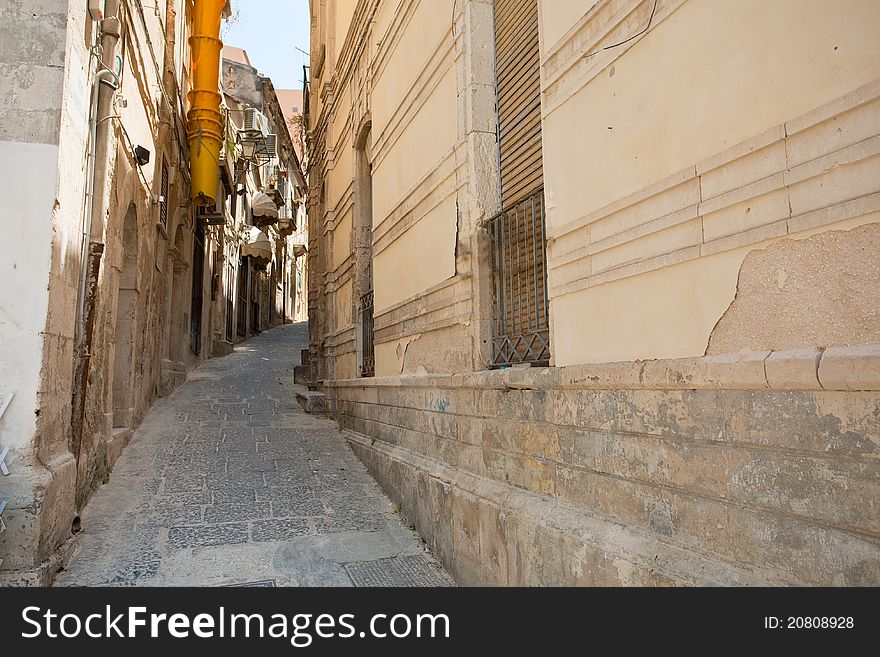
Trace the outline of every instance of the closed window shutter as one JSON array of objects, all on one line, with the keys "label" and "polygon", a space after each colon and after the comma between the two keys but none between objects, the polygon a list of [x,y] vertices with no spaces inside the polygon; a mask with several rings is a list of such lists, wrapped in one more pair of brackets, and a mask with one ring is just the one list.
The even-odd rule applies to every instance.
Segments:
[{"label": "closed window shutter", "polygon": [[537,0],[496,0],[495,9],[496,57],[502,200],[502,207],[507,209],[543,188],[541,128],[541,97],[538,10]]}]

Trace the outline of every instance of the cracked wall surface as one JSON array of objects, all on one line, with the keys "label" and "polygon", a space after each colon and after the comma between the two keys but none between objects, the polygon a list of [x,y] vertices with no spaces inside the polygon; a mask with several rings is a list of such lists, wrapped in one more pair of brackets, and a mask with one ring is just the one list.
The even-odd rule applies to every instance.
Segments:
[{"label": "cracked wall surface", "polygon": [[801,347],[840,346],[880,343],[880,258],[880,224],[872,223],[849,231],[827,231],[802,240],[782,240],[763,249],[750,252],[744,260],[739,276],[737,296],[712,333],[707,353],[722,353],[742,350],[781,350]]},{"label": "cracked wall surface", "polygon": [[[696,356],[705,353],[713,329],[735,296],[738,276],[748,254],[783,238],[804,238],[820,230],[850,230],[861,223],[876,222],[880,187],[880,47],[875,35],[880,6],[867,0],[851,0],[838,5],[790,0],[772,3],[675,0],[660,3],[650,30],[641,38],[604,50],[647,20],[648,2],[626,2],[621,22],[612,3],[597,3],[575,19],[546,0],[541,9],[552,32],[542,40],[544,145],[553,356],[556,364]],[[831,337],[852,345],[865,335],[845,319]],[[796,347],[800,332],[790,324],[778,323],[777,343]],[[875,297],[866,287],[853,285],[848,294],[862,294],[855,306],[867,307]],[[863,266],[857,277],[866,281],[872,270]],[[769,290],[752,293],[769,300]],[[829,282],[828,293],[842,291]],[[729,339],[718,351],[733,348]],[[563,18],[574,21],[562,31]]]}]

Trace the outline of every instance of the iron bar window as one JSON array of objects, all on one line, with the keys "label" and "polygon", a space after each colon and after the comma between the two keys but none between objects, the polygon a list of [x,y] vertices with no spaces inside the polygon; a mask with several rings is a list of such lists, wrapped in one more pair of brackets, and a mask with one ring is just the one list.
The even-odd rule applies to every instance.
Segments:
[{"label": "iron bar window", "polygon": [[486,222],[491,244],[494,280],[493,347],[492,367],[500,367],[521,364],[548,365],[550,358],[549,307],[547,283],[545,209],[543,190],[540,191],[500,213]]},{"label": "iron bar window", "polygon": [[372,290],[361,297],[361,318],[362,340],[361,371],[361,377],[375,377],[374,329],[374,295]]},{"label": "iron bar window", "polygon": [[168,225],[167,216],[168,218],[169,188],[169,170],[164,156],[162,162],[160,188],[159,221],[167,231]]}]

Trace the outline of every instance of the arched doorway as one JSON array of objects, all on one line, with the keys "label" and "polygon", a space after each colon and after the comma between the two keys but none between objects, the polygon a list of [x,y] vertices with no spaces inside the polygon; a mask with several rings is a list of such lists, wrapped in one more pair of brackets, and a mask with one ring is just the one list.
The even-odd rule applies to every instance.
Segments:
[{"label": "arched doorway", "polygon": [[357,329],[356,336],[356,347],[358,358],[358,375],[362,377],[371,377],[375,375],[373,299],[373,214],[372,210],[373,192],[372,180],[371,123],[367,122],[361,129],[356,143],[355,182],[355,224],[352,237],[355,272],[353,289]]},{"label": "arched doorway", "polygon": [[138,300],[138,233],[136,208],[131,204],[125,216],[122,235],[122,255],[118,286],[115,337],[115,354],[113,380],[113,428],[131,427],[133,410],[132,390],[135,367],[134,356],[137,352],[135,343]]}]

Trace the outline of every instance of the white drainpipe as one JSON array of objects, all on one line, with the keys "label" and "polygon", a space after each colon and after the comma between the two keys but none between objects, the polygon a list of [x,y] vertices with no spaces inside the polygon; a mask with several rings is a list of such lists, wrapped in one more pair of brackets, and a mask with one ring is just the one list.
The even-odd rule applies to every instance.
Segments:
[{"label": "white drainpipe", "polygon": [[81,250],[81,268],[78,295],[78,302],[76,324],[76,344],[80,345],[84,337],[84,313],[88,268],[88,249],[91,236],[95,181],[96,177],[95,163],[97,146],[98,111],[99,85],[106,84],[115,91],[119,85],[119,76],[110,69],[102,69],[96,73],[92,88],[92,98],[90,116],[89,149],[87,167],[87,180]]}]

